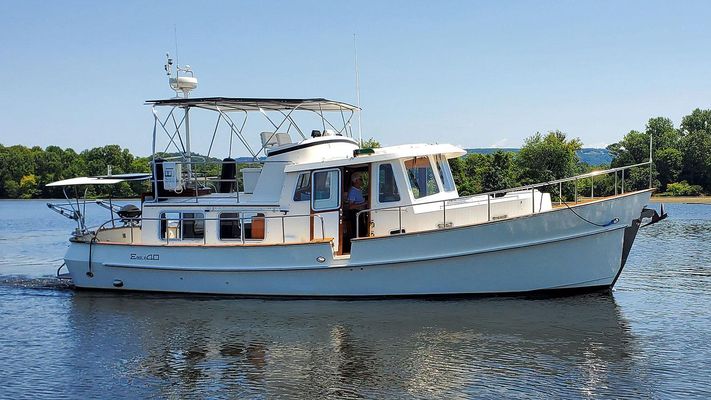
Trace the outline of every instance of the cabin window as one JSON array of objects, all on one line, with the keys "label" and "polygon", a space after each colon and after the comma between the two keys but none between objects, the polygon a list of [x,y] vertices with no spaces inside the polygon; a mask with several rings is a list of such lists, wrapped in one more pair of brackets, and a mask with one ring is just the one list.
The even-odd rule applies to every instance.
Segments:
[{"label": "cabin window", "polygon": [[219,238],[222,240],[241,240],[241,226],[238,213],[221,213],[219,216]]},{"label": "cabin window", "polygon": [[336,209],[340,207],[340,171],[335,169],[331,170],[317,171],[313,173],[312,184],[312,191],[313,195],[312,204],[312,209],[315,211],[322,211]]},{"label": "cabin window", "polygon": [[452,174],[451,169],[447,160],[443,155],[438,155],[436,163],[440,178],[445,192],[454,191],[456,188],[453,178]]},{"label": "cabin window", "polygon": [[380,164],[378,171],[379,171],[378,178],[379,195],[378,200],[381,203],[400,201],[400,197],[392,167],[392,165],[388,163],[389,164]]},{"label": "cabin window", "polygon": [[177,240],[190,239],[204,239],[205,229],[204,213],[198,213],[164,212],[160,214],[161,222],[161,239]]},{"label": "cabin window", "polygon": [[439,192],[439,187],[432,166],[428,157],[415,157],[404,162],[408,178],[413,195],[415,199],[421,198],[435,194]]},{"label": "cabin window", "polygon": [[243,220],[244,234],[244,240],[261,240],[265,238],[265,217],[263,213],[242,213]]},{"label": "cabin window", "polygon": [[307,173],[301,173],[298,177],[293,199],[295,201],[303,201],[310,200],[311,194],[311,173],[305,172]]},{"label": "cabin window", "polygon": [[220,240],[262,240],[265,236],[265,221],[264,214],[260,213],[221,213],[219,217],[220,235]]}]

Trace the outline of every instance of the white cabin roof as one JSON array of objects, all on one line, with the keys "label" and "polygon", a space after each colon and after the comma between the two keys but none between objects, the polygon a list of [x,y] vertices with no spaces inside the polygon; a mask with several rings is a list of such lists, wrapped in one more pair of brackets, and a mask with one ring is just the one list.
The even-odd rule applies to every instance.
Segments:
[{"label": "white cabin roof", "polygon": [[286,166],[284,172],[294,172],[350,165],[356,165],[368,163],[430,155],[442,154],[449,159],[459,157],[467,153],[466,151],[458,147],[448,144],[413,144],[409,145],[403,145],[386,147],[373,149],[373,154],[365,154],[355,157],[306,163],[296,163]]}]

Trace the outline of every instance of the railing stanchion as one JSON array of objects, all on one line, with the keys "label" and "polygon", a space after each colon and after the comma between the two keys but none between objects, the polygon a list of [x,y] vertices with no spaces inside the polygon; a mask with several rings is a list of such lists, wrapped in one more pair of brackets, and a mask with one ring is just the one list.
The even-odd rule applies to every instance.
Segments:
[{"label": "railing stanchion", "polygon": [[489,194],[487,194],[487,221],[491,221],[491,195]]},{"label": "railing stanchion", "polygon": [[446,200],[444,200],[442,201],[443,213],[443,228],[446,228]]},{"label": "railing stanchion", "polygon": [[399,227],[398,233],[402,233],[402,206],[398,206]]},{"label": "railing stanchion", "polygon": [[535,188],[533,187],[531,187],[532,199],[532,214],[536,213],[535,212]]},{"label": "railing stanchion", "polygon": [[285,245],[285,222],[284,217],[282,214],[281,219],[282,237],[283,242]]},{"label": "railing stanchion", "polygon": [[575,179],[574,182],[574,196],[575,204],[579,203],[578,202],[577,189],[577,179]]},{"label": "railing stanchion", "polygon": [[614,173],[615,177],[614,186],[614,194],[617,195],[618,193],[617,187],[618,183],[618,175],[616,170]]},{"label": "railing stanchion", "polygon": [[562,203],[562,182],[559,182],[559,205],[563,204]]},{"label": "railing stanchion", "polygon": [[621,172],[621,193],[624,194],[625,192],[625,184],[624,186],[625,178],[625,171],[624,168]]},{"label": "railing stanchion", "polygon": [[323,217],[319,215],[319,217],[321,224],[322,240],[325,239],[324,222]]},{"label": "railing stanchion", "polygon": [[591,201],[594,197],[594,176],[591,176]]}]

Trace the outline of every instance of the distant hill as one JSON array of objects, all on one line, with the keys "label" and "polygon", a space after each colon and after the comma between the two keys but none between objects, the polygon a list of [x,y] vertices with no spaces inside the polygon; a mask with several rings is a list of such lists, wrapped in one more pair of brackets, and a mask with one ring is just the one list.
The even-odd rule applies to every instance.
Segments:
[{"label": "distant hill", "polygon": [[[581,161],[590,165],[596,166],[597,165],[610,164],[612,160],[612,156],[608,150],[603,148],[584,148],[576,152]],[[499,150],[506,152],[518,152],[520,148],[474,148],[465,150],[469,153],[486,154],[491,154]]]}]

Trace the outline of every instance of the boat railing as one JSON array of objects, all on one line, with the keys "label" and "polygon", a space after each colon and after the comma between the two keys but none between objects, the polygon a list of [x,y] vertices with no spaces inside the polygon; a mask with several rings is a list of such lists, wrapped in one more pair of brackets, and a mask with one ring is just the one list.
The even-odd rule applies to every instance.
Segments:
[{"label": "boat railing", "polygon": [[[448,202],[451,210],[453,205],[458,205],[474,199],[480,199],[485,196],[487,204],[487,222],[492,220],[491,205],[491,200],[507,193],[531,191],[531,213],[536,214],[535,190],[544,187],[558,185],[558,204],[568,203],[564,201],[563,183],[574,182],[573,200],[576,205],[585,196],[580,196],[578,190],[578,181],[590,179],[590,199],[595,198],[595,177],[614,174],[614,195],[625,194],[625,172],[633,168],[649,166],[649,188],[652,188],[652,160],[644,162],[626,166],[594,171],[587,173],[565,178],[532,184],[480,193],[468,196],[402,205],[371,208],[356,212],[356,237],[360,237],[360,223],[362,214],[377,211],[398,211],[398,228],[393,234],[403,234],[403,209],[412,208],[423,205],[441,203],[442,223],[437,226],[443,228],[450,228],[452,224],[448,224],[446,219]],[[542,212],[542,204],[538,203],[538,212]],[[618,194],[618,185],[620,189]]]},{"label": "boat railing", "polygon": [[[183,217],[182,214],[177,218],[169,217],[156,218],[152,217],[135,217],[113,218],[106,221],[95,229],[90,231],[91,241],[95,242],[99,241],[99,236],[101,232],[106,232],[112,230],[126,228],[130,229],[130,244],[135,244],[135,236],[134,229],[142,229],[142,221],[157,221],[166,224],[166,229],[169,221],[174,222],[178,222],[182,225],[184,221],[198,222],[213,221],[222,222],[239,221],[240,227],[240,237],[227,240],[228,242],[238,241],[242,244],[250,242],[251,238],[245,237],[245,221],[252,222],[256,219],[270,220],[276,219],[280,220],[282,244],[286,244],[286,219],[293,218],[318,218],[321,228],[321,240],[325,240],[325,228],[323,216],[319,214],[278,215],[270,216],[228,217]],[[171,237],[164,231],[163,233],[166,245],[181,240],[181,238],[175,237]],[[194,238],[197,239],[202,239],[204,245],[207,244],[207,236],[203,228],[202,238]],[[116,222],[124,224],[121,226],[116,226]],[[265,239],[266,237],[266,222],[265,224]],[[249,212],[256,212],[254,209]]]},{"label": "boat railing", "polygon": [[[282,164],[289,163],[288,161],[271,161],[260,159],[255,159],[250,162],[235,162],[235,177],[230,179],[224,179],[220,176],[221,172],[221,168],[216,170],[210,170],[210,167],[216,166],[220,167],[227,162],[223,160],[217,161],[187,161],[180,158],[175,160],[167,159],[164,161],[173,161],[185,167],[184,172],[187,176],[182,181],[184,186],[179,192],[175,192],[178,197],[185,198],[191,197],[198,203],[199,197],[206,194],[200,190],[207,189],[212,199],[234,199],[239,196],[239,171],[236,167],[241,165],[245,168],[250,168],[261,167],[267,164],[274,163],[278,163]],[[164,200],[177,197],[175,196],[159,196],[159,184],[166,182],[164,179],[151,179],[151,183],[153,195],[152,201],[156,202],[160,200]],[[221,183],[229,183],[233,185],[233,190],[229,192],[220,192],[218,188]],[[155,164],[152,169],[155,171]],[[191,196],[186,196],[188,192]]]}]

